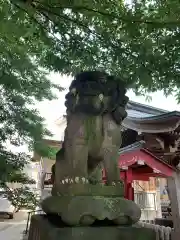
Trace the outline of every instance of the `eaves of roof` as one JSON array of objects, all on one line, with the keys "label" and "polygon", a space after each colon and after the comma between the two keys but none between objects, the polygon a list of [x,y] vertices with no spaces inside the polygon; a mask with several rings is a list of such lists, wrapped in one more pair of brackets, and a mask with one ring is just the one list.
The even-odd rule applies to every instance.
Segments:
[{"label": "eaves of roof", "polygon": [[173,112],[169,112],[157,115],[152,116],[140,117],[127,117],[128,120],[142,122],[152,122],[156,121],[169,120],[176,118],[180,118],[180,112],[178,111],[171,111]]},{"label": "eaves of roof", "polygon": [[127,109],[131,109],[144,113],[148,113],[154,115],[158,115],[166,113],[170,112],[169,111],[162,109],[161,109],[147,105],[132,101],[129,101],[127,105]]},{"label": "eaves of roof", "polygon": [[120,148],[118,153],[121,154],[123,153],[132,151],[143,148],[145,144],[145,141],[139,141],[137,142],[136,142],[123,148]]}]

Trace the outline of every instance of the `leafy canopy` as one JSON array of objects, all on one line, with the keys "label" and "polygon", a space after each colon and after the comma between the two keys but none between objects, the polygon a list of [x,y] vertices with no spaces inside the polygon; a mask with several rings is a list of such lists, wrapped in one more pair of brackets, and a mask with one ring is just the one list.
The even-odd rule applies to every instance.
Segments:
[{"label": "leafy canopy", "polygon": [[[29,157],[22,153],[15,154],[7,150],[6,143],[19,146],[26,142],[32,149],[35,142],[35,149],[47,154],[40,142],[45,135],[50,134],[43,125],[43,120],[35,108],[35,101],[54,98],[51,89],[59,87],[51,83],[46,77],[47,71],[54,71],[63,74],[75,74],[82,70],[94,70],[101,69],[121,77],[137,92],[144,94],[148,91],[163,90],[165,94],[176,93],[177,99],[180,100],[180,82],[179,78],[180,66],[179,56],[180,40],[179,36],[180,16],[180,6],[178,0],[134,0],[130,6],[126,5],[123,0],[60,0],[0,0],[0,88],[1,92],[0,101],[0,184],[5,187],[11,196],[11,192],[6,183],[16,181],[27,184],[30,180],[21,172]],[[19,191],[14,193],[14,198],[17,203],[17,196],[22,195],[20,187]],[[22,205],[26,203],[22,199]],[[26,196],[30,196],[28,191]]]},{"label": "leafy canopy", "polygon": [[[28,206],[31,207],[36,202],[36,198],[29,190],[26,184],[32,183],[32,180],[27,177],[23,172],[24,166],[31,160],[30,156],[23,153],[15,153],[8,148],[20,146],[24,144],[28,144],[30,150],[34,149],[41,154],[47,155],[48,153],[43,147],[41,142],[44,137],[52,134],[44,127],[43,119],[39,114],[35,107],[35,103],[44,99],[52,100],[55,97],[52,92],[53,87],[60,89],[60,87],[53,84],[46,78],[47,73],[43,70],[39,69],[38,56],[40,50],[41,54],[42,54],[46,47],[42,40],[34,38],[31,42],[29,36],[32,36],[34,30],[38,30],[34,22],[29,23],[27,16],[8,1],[1,0],[0,3],[0,87],[1,94],[0,95],[0,188],[3,188],[7,193],[9,199],[19,208]],[[17,182],[21,183],[17,189],[12,190],[9,183]]]},{"label": "leafy canopy", "polygon": [[[90,1],[84,0],[24,0],[12,1],[19,10],[17,14],[21,13],[24,17],[24,24],[29,27],[28,35],[25,41],[37,44],[36,45],[37,62],[42,66],[52,70],[67,74],[73,74],[83,70],[89,70],[102,69],[114,74],[121,76],[135,91],[142,94],[151,91],[163,90],[166,95],[176,93],[177,99],[180,100],[180,82],[179,78],[180,66],[179,56],[180,40],[179,36],[180,16],[180,6],[178,0],[133,0],[131,5],[127,5],[124,0],[94,0]],[[32,47],[29,49],[32,54]]]}]

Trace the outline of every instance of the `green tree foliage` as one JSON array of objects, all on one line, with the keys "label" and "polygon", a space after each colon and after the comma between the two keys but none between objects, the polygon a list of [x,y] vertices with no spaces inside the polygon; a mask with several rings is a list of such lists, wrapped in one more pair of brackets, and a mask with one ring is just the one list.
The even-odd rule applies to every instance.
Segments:
[{"label": "green tree foliage", "polygon": [[[50,133],[45,127],[43,123],[43,119],[39,114],[35,107],[36,102],[45,99],[51,100],[55,97],[52,92],[53,88],[61,89],[49,81],[46,77],[47,73],[43,70],[39,69],[39,65],[35,55],[39,53],[39,50],[42,55],[47,46],[41,41],[34,36],[33,41],[29,40],[34,31],[38,31],[35,23],[28,22],[27,16],[8,1],[0,1],[0,87],[1,94],[0,95],[0,187],[6,190],[9,198],[19,208],[28,206],[32,207],[32,202],[36,202],[34,194],[29,191],[26,184],[32,183],[32,180],[27,177],[23,172],[24,166],[31,160],[30,156],[23,153],[16,153],[8,149],[15,146],[17,147],[26,144],[28,145],[30,150],[34,149],[43,156],[48,154],[48,149],[43,149],[41,141],[44,136],[50,135]],[[13,182],[19,182],[20,184],[18,188],[13,190],[7,185]],[[24,197],[22,197],[22,192],[24,193]]]},{"label": "green tree foliage", "polygon": [[[28,37],[32,40],[35,35],[38,42],[41,39],[44,44],[49,46],[47,51],[40,51],[38,57],[44,67],[67,74],[76,73],[81,70],[102,69],[114,74],[121,76],[135,91],[142,94],[152,91],[163,90],[165,94],[175,93],[178,100],[180,100],[179,61],[180,40],[179,36],[180,16],[180,6],[178,0],[130,0],[126,1],[122,0],[95,0],[91,1],[83,0],[25,0],[13,1],[25,14],[28,13],[28,22],[31,26],[31,30]],[[34,26],[36,26],[37,33]]]},{"label": "green tree foliage", "polygon": [[53,99],[51,88],[57,88],[46,77],[46,71],[53,71],[65,74],[74,74],[82,70],[93,70],[101,69],[121,77],[138,93],[145,94],[149,91],[163,90],[165,94],[175,93],[180,101],[179,59],[180,41],[179,35],[180,17],[180,6],[178,0],[134,0],[128,7],[123,0],[40,0],[0,0],[0,87],[1,91],[0,102],[0,157],[1,161],[0,168],[0,184],[6,186],[5,182],[19,181],[23,183],[29,181],[21,172],[29,157],[24,154],[14,154],[8,151],[5,146],[6,142],[19,146],[25,141],[31,149],[36,142],[36,150],[45,153],[41,143],[43,136],[49,134],[42,124],[42,119],[34,107],[34,100]]}]

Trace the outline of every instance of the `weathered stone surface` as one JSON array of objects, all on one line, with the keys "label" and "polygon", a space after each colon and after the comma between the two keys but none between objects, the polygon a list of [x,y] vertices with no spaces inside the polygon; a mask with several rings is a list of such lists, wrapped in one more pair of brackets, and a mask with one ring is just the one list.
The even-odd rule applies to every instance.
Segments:
[{"label": "weathered stone surface", "polygon": [[122,183],[121,182],[113,186],[107,186],[103,184],[95,184],[97,185],[88,184],[76,183],[78,184],[72,183],[68,184],[64,183],[65,184],[60,184],[58,190],[60,191],[54,191],[56,192],[52,194],[56,196],[95,196],[114,197],[123,197],[124,195],[124,188]]},{"label": "weathered stone surface", "polygon": [[[131,226],[140,219],[141,213],[140,208],[133,202],[123,198],[123,187],[117,162],[118,158],[118,153],[121,143],[121,123],[127,114],[125,108],[129,98],[125,96],[126,93],[125,84],[115,77],[96,71],[94,72],[86,72],[78,74],[70,87],[69,92],[66,97],[67,117],[67,127],[65,131],[64,141],[62,150],[58,152],[52,174],[53,187],[52,192],[52,196],[42,201],[42,208],[47,215],[41,216],[33,216],[30,227],[29,240],[89,240],[101,238],[104,240],[130,240],[135,238],[137,240],[154,240],[155,236],[153,231],[149,229],[138,228]],[[106,174],[106,185],[99,184],[102,180],[102,164]],[[111,224],[104,227],[106,220]],[[121,228],[116,226],[121,224]]]},{"label": "weathered stone surface", "polygon": [[64,153],[58,156],[55,166],[55,177],[56,185],[58,186],[62,179],[69,177],[69,178],[73,178],[76,176],[88,178],[96,169],[101,162],[102,162],[106,171],[107,180],[110,185],[114,182],[119,181],[119,170],[117,165],[118,153],[119,148],[121,144],[121,125],[117,124],[108,113],[101,116],[88,116],[84,113],[78,114],[74,113],[74,114],[69,115],[67,122],[67,127],[65,132],[64,145]]},{"label": "weathered stone surface", "polygon": [[54,174],[54,192],[59,190],[59,186],[64,178],[68,178],[72,179],[76,176],[88,179],[95,184],[103,176],[96,171],[101,162],[106,172],[107,184],[112,185],[113,182],[119,182],[119,169],[117,164],[118,152],[121,142],[121,124],[123,120],[127,115],[125,108],[129,98],[125,96],[126,92],[125,84],[122,80],[118,78],[99,71],[81,72],[76,76],[69,89],[69,92],[66,96],[66,100],[65,104],[67,108],[67,127],[65,131],[63,149],[60,155],[57,155]]},{"label": "weathered stone surface", "polygon": [[60,215],[63,221],[67,224],[72,226],[85,225],[89,225],[93,224],[97,220],[102,220],[107,219],[114,222],[119,225],[131,225],[139,220],[141,215],[141,211],[139,207],[132,201],[119,197],[112,197],[90,196],[52,196],[45,199],[42,203],[42,210],[48,214],[56,214]]},{"label": "weathered stone surface", "polygon": [[73,227],[57,226],[53,225],[49,222],[47,218],[40,215],[34,215],[32,218],[28,240],[84,240],[101,239],[106,240],[131,240],[135,239],[136,240],[156,240],[155,232],[151,229],[144,228],[132,226],[130,227],[126,227],[108,226],[104,227],[100,226],[86,227]]}]

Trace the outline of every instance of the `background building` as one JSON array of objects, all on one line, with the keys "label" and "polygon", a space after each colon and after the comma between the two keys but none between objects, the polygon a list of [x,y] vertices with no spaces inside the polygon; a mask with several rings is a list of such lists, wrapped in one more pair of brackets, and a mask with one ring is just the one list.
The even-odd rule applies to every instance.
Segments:
[{"label": "background building", "polygon": [[[123,133],[122,131],[123,142],[121,148],[129,146],[130,147],[140,141],[144,141],[143,149],[153,155],[155,159],[163,165],[170,169],[174,169],[178,167],[180,146],[180,113],[176,111],[170,112],[134,102],[130,101],[127,107],[128,116],[123,122]],[[134,200],[141,206],[142,212],[142,220],[152,220],[156,217],[162,217],[161,206],[167,206],[169,203],[169,197],[167,193],[167,181],[162,174],[153,174],[145,181],[133,179]],[[51,168],[55,161],[55,159],[42,158],[35,153],[34,152],[34,157],[39,164],[37,168],[39,172],[37,175],[40,183],[38,186],[42,189],[42,181],[50,179]],[[56,126],[58,133],[59,139],[48,140],[44,140],[46,144],[60,149],[64,136],[64,132],[66,125],[66,116],[63,116],[56,120]],[[41,194],[43,198],[49,194],[51,186],[50,185],[43,190],[42,190]],[[131,149],[132,154],[135,149]],[[121,153],[120,155],[120,162],[121,160]],[[154,172],[155,169],[151,168]],[[46,176],[43,174],[47,173]]]}]

